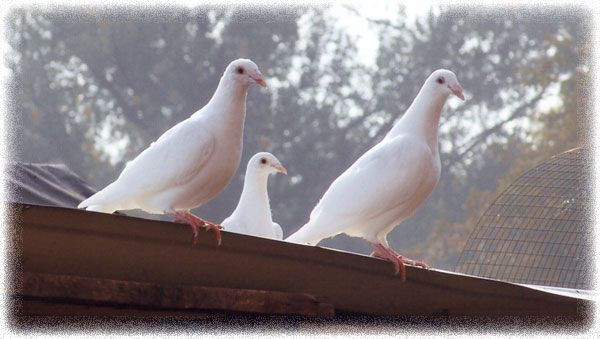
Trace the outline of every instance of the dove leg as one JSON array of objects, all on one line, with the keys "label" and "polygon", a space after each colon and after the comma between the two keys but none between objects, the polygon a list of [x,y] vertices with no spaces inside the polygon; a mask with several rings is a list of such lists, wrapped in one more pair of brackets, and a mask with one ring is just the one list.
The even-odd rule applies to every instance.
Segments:
[{"label": "dove leg", "polygon": [[394,251],[391,247],[383,245],[380,245],[388,251],[393,255],[401,259],[404,264],[417,267],[421,267],[427,269],[429,269],[429,265],[422,261],[415,260],[413,259],[407,258]]},{"label": "dove leg", "polygon": [[174,214],[175,218],[175,222],[185,223],[190,225],[192,229],[194,236],[193,244],[196,244],[199,235],[199,231],[202,227],[206,231],[210,230],[214,233],[217,240],[218,247],[221,243],[221,236],[220,229],[222,229],[222,226],[209,222],[200,218],[189,212],[185,211],[176,211],[172,214]]},{"label": "dove leg", "polygon": [[374,251],[371,255],[375,257],[390,261],[394,266],[395,274],[399,276],[403,283],[406,279],[406,272],[403,257],[389,248],[379,243],[369,243],[374,247]]}]

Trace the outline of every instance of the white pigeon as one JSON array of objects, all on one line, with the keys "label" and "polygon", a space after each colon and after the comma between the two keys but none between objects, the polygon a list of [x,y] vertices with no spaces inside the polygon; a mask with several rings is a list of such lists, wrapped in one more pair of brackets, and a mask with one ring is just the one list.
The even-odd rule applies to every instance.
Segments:
[{"label": "white pigeon", "polygon": [[448,97],[452,93],[464,101],[461,88],[454,73],[450,71],[441,69],[433,72],[427,79],[409,108],[388,133],[383,140],[365,153],[332,183],[311,213],[309,222],[285,241],[315,245],[323,239],[342,233],[355,237],[361,237],[368,241],[374,248],[372,255],[391,261],[403,281],[405,280],[405,264],[427,267],[425,263],[404,258],[389,247],[386,237],[388,233],[404,220],[410,217],[431,193],[439,180],[441,168],[438,146],[438,128],[441,111]]},{"label": "white pigeon", "polygon": [[225,230],[233,232],[280,240],[283,239],[283,233],[279,224],[273,222],[271,212],[267,188],[267,183],[269,175],[277,172],[287,174],[287,170],[283,167],[278,159],[270,153],[266,152],[261,152],[256,154],[249,160],[244,180],[244,184],[241,196],[238,204],[232,215],[225,219],[221,224]]},{"label": "white pigeon", "polygon": [[215,197],[226,187],[233,177],[241,161],[243,131],[246,109],[246,97],[249,86],[255,83],[266,88],[266,83],[256,64],[249,59],[238,59],[228,65],[213,96],[204,107],[168,130],[135,158],[129,162],[115,181],[79,204],[78,208],[108,213],[118,210],[140,209],[150,213],[174,215],[178,222],[188,223],[193,229],[195,243],[200,226],[215,233],[219,244],[221,240],[219,226],[203,220],[190,213],[190,209],[203,205]]}]

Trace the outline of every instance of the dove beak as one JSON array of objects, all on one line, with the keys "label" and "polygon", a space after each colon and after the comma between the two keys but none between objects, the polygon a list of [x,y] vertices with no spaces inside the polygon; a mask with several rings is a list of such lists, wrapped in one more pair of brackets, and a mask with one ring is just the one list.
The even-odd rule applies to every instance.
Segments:
[{"label": "dove beak", "polygon": [[459,98],[464,101],[465,99],[464,95],[463,95],[461,86],[458,83],[451,86],[450,87],[451,91]]},{"label": "dove beak", "polygon": [[257,74],[250,76],[254,81],[256,83],[262,87],[267,87],[267,84],[262,75],[259,71]]},{"label": "dove beak", "polygon": [[287,175],[287,171],[286,168],[281,165],[273,165],[274,168],[279,172],[285,174],[283,175]]}]

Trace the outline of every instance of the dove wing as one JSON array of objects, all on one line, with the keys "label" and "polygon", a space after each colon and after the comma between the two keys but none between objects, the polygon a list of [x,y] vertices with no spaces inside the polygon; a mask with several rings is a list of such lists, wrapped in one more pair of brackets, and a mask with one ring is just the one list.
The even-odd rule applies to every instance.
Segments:
[{"label": "dove wing", "polygon": [[319,227],[318,233],[339,234],[347,227],[366,221],[375,216],[387,212],[412,198],[422,183],[430,175],[428,171],[423,169],[430,163],[432,155],[430,149],[424,144],[417,142],[410,138],[401,136],[379,144],[366,153],[332,183],[311,214],[311,221],[304,227]]},{"label": "dove wing", "polygon": [[116,181],[80,204],[80,208],[92,205],[124,201],[151,193],[159,192],[169,187],[183,185],[188,182],[199,173],[211,158],[214,152],[216,140],[211,130],[198,121],[187,119],[171,128],[136,157],[128,163]]}]

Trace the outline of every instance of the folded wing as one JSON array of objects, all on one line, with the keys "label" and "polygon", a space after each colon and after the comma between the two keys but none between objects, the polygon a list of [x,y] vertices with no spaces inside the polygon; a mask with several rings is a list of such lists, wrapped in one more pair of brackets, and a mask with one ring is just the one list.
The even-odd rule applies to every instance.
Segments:
[{"label": "folded wing", "polygon": [[197,175],[213,156],[215,145],[215,136],[198,121],[188,119],[176,125],[163,134],[160,138],[127,164],[117,180],[81,203],[80,208],[96,205],[108,204],[113,205],[119,205],[140,196],[158,192],[173,186],[184,185]]}]

